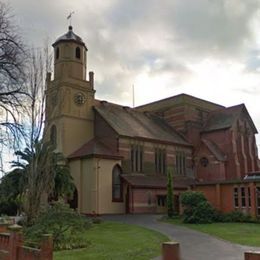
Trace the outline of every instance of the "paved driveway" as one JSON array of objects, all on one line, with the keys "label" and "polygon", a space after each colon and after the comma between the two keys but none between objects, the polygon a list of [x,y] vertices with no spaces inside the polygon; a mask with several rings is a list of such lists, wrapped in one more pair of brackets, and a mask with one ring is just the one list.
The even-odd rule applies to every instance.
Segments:
[{"label": "paved driveway", "polygon": [[182,259],[185,260],[244,260],[244,252],[250,250],[256,251],[260,251],[260,247],[252,247],[242,246],[228,242],[218,239],[206,234],[202,233],[183,227],[173,225],[156,221],[160,216],[156,215],[112,215],[110,216],[104,216],[104,219],[114,221],[130,224],[140,225],[151,229],[156,230],[166,235],[172,239],[172,240],[180,242]]}]

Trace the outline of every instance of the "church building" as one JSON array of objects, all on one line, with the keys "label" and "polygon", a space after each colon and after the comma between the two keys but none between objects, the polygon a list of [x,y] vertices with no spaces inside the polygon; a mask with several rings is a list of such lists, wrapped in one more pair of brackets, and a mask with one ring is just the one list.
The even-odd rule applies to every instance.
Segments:
[{"label": "church building", "polygon": [[260,179],[259,162],[255,137],[257,130],[244,104],[240,104],[232,107],[227,107],[194,97],[186,94],[182,94],[133,108],[95,99],[94,72],[87,73],[87,47],[80,37],[73,32],[71,25],[68,32],[56,40],[53,45],[54,51],[54,76],[47,75],[46,121],[45,130],[48,137],[60,152],[67,158],[76,187],[73,203],[80,213],[87,214],[161,213],[166,211],[166,199],[167,171],[173,171],[174,206],[177,213],[181,208],[179,199],[181,193],[188,190],[194,190],[203,192],[211,204],[216,208],[224,212],[239,210],[254,216],[260,216]]}]

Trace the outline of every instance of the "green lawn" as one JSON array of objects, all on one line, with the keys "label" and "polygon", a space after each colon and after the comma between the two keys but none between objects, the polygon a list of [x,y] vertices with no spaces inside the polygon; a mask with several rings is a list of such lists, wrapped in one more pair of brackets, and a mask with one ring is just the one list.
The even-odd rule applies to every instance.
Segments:
[{"label": "green lawn", "polygon": [[235,243],[251,246],[255,246],[260,247],[260,224],[248,223],[223,223],[201,224],[185,224],[181,223],[180,219],[175,219],[171,220],[167,219],[166,222],[187,227],[198,231],[203,232],[222,239]]},{"label": "green lawn", "polygon": [[74,250],[62,251],[54,252],[54,260],[78,260],[85,259],[112,260],[143,259],[150,259],[161,254],[161,242],[170,240],[167,237],[157,232],[146,229],[138,226],[109,222],[104,222],[100,224],[96,224],[90,229],[86,231],[83,235],[90,243],[90,244],[87,248]]}]

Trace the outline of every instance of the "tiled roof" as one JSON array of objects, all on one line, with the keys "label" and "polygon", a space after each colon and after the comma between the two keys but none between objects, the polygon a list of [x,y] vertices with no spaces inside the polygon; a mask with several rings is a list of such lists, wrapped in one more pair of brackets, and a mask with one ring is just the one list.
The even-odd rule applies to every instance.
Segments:
[{"label": "tiled roof", "polygon": [[207,110],[213,110],[219,109],[224,107],[220,105],[206,100],[205,100],[186,94],[182,93],[182,94],[177,95],[160,100],[143,105],[139,106],[136,108],[140,111],[162,111],[169,108],[175,106],[173,105],[187,104],[191,104],[198,107],[202,106]]},{"label": "tiled roof", "polygon": [[[134,174],[121,174],[122,178],[129,184],[134,187],[143,188],[166,188],[167,184],[167,177],[162,175],[154,175]],[[185,189],[189,186],[195,183],[194,179],[188,178],[182,178],[174,177],[173,180],[173,186],[174,188]]]},{"label": "tiled roof", "polygon": [[202,141],[212,153],[216,158],[219,161],[226,161],[227,157],[221,150],[217,145],[217,144],[209,140],[203,139],[202,140]]},{"label": "tiled roof", "polygon": [[107,146],[99,140],[97,138],[93,138],[95,139],[92,139],[70,155],[69,155],[68,159],[74,159],[78,158],[95,156],[96,157],[120,159],[122,157],[117,154],[112,152],[112,149]]},{"label": "tiled roof", "polygon": [[217,110],[214,111],[210,113],[208,118],[206,124],[204,125],[203,132],[208,132],[218,130],[231,128],[234,123],[235,123],[240,116],[242,112],[245,112],[247,115],[250,123],[255,132],[257,133],[257,130],[246,108],[244,104],[241,104],[234,106]]},{"label": "tiled roof", "polygon": [[184,145],[191,146],[188,142],[169,125],[161,118],[150,113],[140,112],[128,107],[124,107],[106,102],[100,102],[99,106],[95,106],[95,109],[104,120],[121,136],[125,136],[134,138],[138,138],[154,140],[162,142],[166,142]]}]

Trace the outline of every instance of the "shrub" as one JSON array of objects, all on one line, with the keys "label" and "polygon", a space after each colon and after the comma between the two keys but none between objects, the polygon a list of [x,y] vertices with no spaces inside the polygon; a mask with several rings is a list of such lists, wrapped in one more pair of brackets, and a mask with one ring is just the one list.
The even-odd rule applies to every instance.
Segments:
[{"label": "shrub", "polygon": [[198,205],[198,203],[205,201],[207,201],[203,193],[202,192],[188,191],[181,194],[181,202],[184,206],[189,207],[193,207]]},{"label": "shrub", "polygon": [[181,196],[181,202],[184,207],[183,220],[186,223],[212,223],[214,220],[215,216],[215,212],[214,208],[209,204],[202,192],[187,191],[189,192],[184,192]]},{"label": "shrub", "polygon": [[199,224],[206,223],[211,223],[214,221],[215,211],[213,207],[206,201],[202,201],[204,202],[199,202],[198,205],[191,210],[184,210],[184,216],[183,221],[186,223],[195,223]]},{"label": "shrub", "polygon": [[71,249],[75,248],[86,247],[88,244],[84,237],[80,235],[83,231],[90,227],[90,221],[85,217],[80,216],[80,215],[68,206],[68,205],[58,201],[53,203],[53,205],[49,207],[44,211],[40,215],[36,220],[33,226],[25,228],[24,232],[26,240],[32,242],[37,243],[41,242],[39,240],[44,233],[52,234],[54,243],[54,248],[59,250],[62,249]]},{"label": "shrub", "polygon": [[252,222],[254,221],[251,216],[240,211],[234,211],[229,213],[223,214],[223,218],[222,222]]}]

